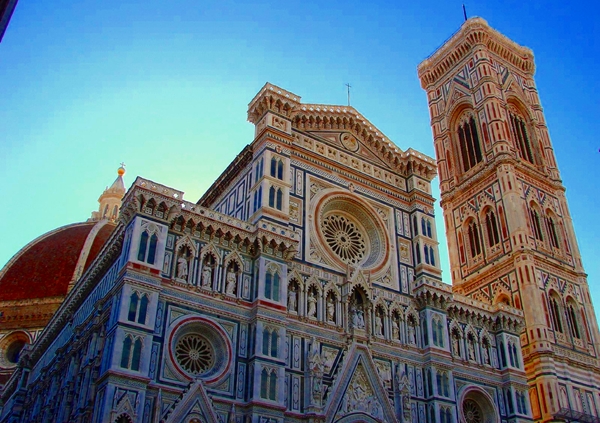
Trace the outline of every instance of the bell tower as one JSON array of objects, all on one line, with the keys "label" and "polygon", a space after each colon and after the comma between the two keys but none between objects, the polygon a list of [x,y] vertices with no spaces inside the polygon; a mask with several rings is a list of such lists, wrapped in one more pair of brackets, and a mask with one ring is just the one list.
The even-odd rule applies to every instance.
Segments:
[{"label": "bell tower", "polygon": [[536,421],[555,421],[570,410],[600,417],[600,367],[598,359],[600,336],[562,184],[540,101],[533,77],[535,69],[532,51],[515,43],[493,29],[482,18],[471,18],[432,55],[418,66],[418,75],[427,94],[438,169],[454,292],[498,307],[511,306],[524,310],[526,326],[521,334],[525,366],[530,386],[530,405]]}]

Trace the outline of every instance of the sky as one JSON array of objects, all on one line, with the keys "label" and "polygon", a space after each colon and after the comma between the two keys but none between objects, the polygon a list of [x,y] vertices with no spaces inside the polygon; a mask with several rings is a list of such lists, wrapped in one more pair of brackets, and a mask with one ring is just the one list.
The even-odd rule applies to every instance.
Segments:
[{"label": "sky", "polygon": [[[463,18],[462,2],[433,0],[427,2],[385,1],[326,1],[280,2],[123,0],[118,2],[29,0],[18,3],[0,47],[0,267],[34,238],[54,228],[86,220],[97,207],[98,196],[114,181],[119,163],[126,162],[125,186],[129,186],[137,175],[186,192],[187,201],[196,201],[253,137],[254,126],[247,122],[247,104],[267,81],[301,96],[304,103],[344,105],[347,101],[346,82],[351,84],[351,104],[403,150],[412,148],[434,157],[425,91],[420,86],[415,67],[460,28]],[[598,58],[600,53],[599,2],[506,1],[466,2],[467,15],[482,17],[507,37],[535,51],[536,81],[559,166],[597,314],[600,310],[600,261],[597,257],[600,226],[598,217],[600,141]],[[451,283],[440,207],[436,211],[444,282]],[[438,178],[433,181],[434,195],[439,199]]]}]

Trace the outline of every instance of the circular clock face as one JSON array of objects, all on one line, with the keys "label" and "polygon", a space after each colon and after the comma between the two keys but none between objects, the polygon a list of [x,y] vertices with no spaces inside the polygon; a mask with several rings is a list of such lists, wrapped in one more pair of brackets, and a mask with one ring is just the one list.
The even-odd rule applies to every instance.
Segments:
[{"label": "circular clock face", "polygon": [[346,133],[342,134],[341,139],[342,144],[346,149],[354,152],[358,150],[359,146],[358,140],[351,134],[349,133]]}]

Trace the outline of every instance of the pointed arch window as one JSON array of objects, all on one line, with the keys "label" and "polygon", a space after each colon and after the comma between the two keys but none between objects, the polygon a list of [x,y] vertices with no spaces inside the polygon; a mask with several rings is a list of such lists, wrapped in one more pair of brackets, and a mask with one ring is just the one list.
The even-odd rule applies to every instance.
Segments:
[{"label": "pointed arch window", "polygon": [[145,324],[146,319],[149,300],[146,294],[141,295],[136,292],[133,292],[130,297],[130,300],[128,314],[128,321],[135,322],[142,324]]},{"label": "pointed arch window", "polygon": [[545,219],[545,223],[547,232],[550,242],[551,246],[555,248],[559,248],[559,242],[555,223],[553,217],[547,212]]},{"label": "pointed arch window", "polygon": [[274,301],[279,301],[280,292],[280,277],[278,272],[274,271],[268,270],[265,276],[265,298],[270,299]]},{"label": "pointed arch window", "polygon": [[534,156],[532,152],[531,144],[529,138],[527,130],[527,126],[523,117],[517,114],[513,111],[510,111],[510,117],[511,127],[517,150],[518,150],[520,157],[530,163],[534,164]]},{"label": "pointed arch window", "polygon": [[145,262],[149,264],[153,264],[155,263],[158,238],[154,232],[150,235],[148,231],[145,230],[141,233],[139,246],[138,251],[138,261]]},{"label": "pointed arch window", "polygon": [[466,172],[477,164],[482,161],[482,154],[481,147],[477,130],[475,118],[472,116],[468,119],[463,121],[458,128],[458,132],[459,144],[463,166],[463,170]]},{"label": "pointed arch window", "polygon": [[263,355],[274,357],[276,358],[278,354],[278,344],[279,338],[277,329],[265,328],[263,332],[263,336],[262,351]]},{"label": "pointed arch window", "polygon": [[581,333],[578,322],[577,313],[577,307],[573,300],[569,299],[567,302],[567,308],[566,313],[568,324],[570,331],[572,337],[579,339],[581,339]]},{"label": "pointed arch window", "polygon": [[139,337],[134,340],[131,335],[127,335],[123,341],[123,345],[121,358],[120,367],[136,371],[139,371],[140,367],[142,345],[142,341]]},{"label": "pointed arch window", "polygon": [[277,375],[275,369],[271,369],[263,368],[261,372],[261,376],[260,393],[261,398],[272,400],[276,400],[277,384]]},{"label": "pointed arch window", "polygon": [[500,241],[500,238],[498,228],[497,220],[495,214],[490,208],[485,214],[485,218],[486,230],[490,247],[497,245]]},{"label": "pointed arch window", "polygon": [[536,209],[531,205],[529,209],[529,213],[530,217],[532,231],[535,238],[536,239],[540,241],[543,241],[543,235],[541,226],[540,221],[540,215]]},{"label": "pointed arch window", "polygon": [[549,295],[550,309],[554,330],[559,332],[564,333],[561,317],[560,303],[560,299],[556,293],[553,292]]},{"label": "pointed arch window", "polygon": [[279,158],[274,156],[271,159],[270,174],[271,176],[281,180],[283,179],[283,161]]},{"label": "pointed arch window", "polygon": [[469,242],[471,257],[474,258],[479,255],[480,255],[482,251],[481,247],[481,243],[479,231],[476,223],[473,218],[468,224],[467,231]]}]

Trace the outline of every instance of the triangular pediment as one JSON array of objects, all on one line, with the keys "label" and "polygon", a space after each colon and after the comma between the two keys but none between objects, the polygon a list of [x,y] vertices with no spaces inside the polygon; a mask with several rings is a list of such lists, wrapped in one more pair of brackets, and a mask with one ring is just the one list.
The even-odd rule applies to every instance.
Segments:
[{"label": "triangular pediment", "polygon": [[[404,151],[399,148],[386,137],[382,132],[351,106],[339,106],[308,104],[303,104],[295,107],[291,114],[292,127],[298,132],[306,134],[306,138],[301,136],[294,141],[298,145],[313,151],[322,156],[327,157],[381,180],[385,179],[382,171],[374,170],[373,165],[384,169],[390,169],[397,173],[406,176],[412,172],[420,174],[426,178],[433,178],[436,173],[435,161],[422,153],[415,153],[410,150]],[[328,150],[327,146],[335,147],[338,153]],[[319,147],[317,143],[324,144]]]},{"label": "triangular pediment", "polygon": [[214,411],[214,407],[204,388],[202,380],[198,379],[191,384],[187,391],[184,391],[179,399],[175,403],[164,420],[165,423],[179,423],[185,421],[189,417],[193,417],[204,423],[221,423]]},{"label": "triangular pediment", "polygon": [[317,139],[321,140],[343,152],[359,157],[381,167],[390,168],[389,163],[371,150],[366,144],[358,139],[351,133],[347,131],[331,132],[333,131],[308,131],[306,132]]},{"label": "triangular pediment", "polygon": [[328,397],[326,407],[326,423],[335,423],[355,421],[384,422],[390,423],[398,421],[392,405],[389,400],[387,391],[378,375],[377,369],[366,346],[355,344],[351,348],[345,361],[331,389],[331,393]]},{"label": "triangular pediment", "polygon": [[451,110],[457,102],[461,101],[464,97],[470,99],[471,95],[468,87],[461,83],[458,83],[458,79],[454,79],[450,84],[447,94],[446,109],[447,112]]}]

